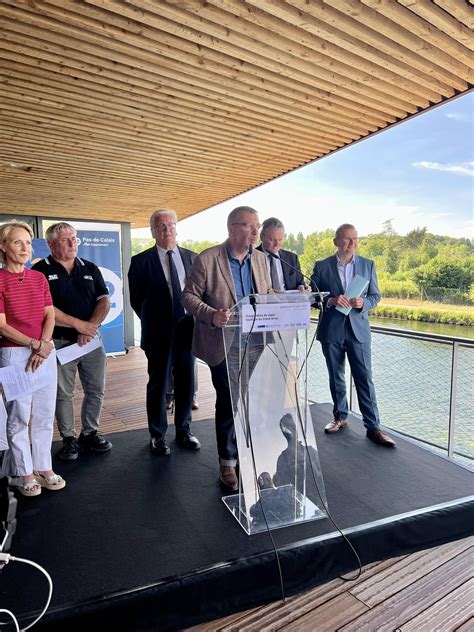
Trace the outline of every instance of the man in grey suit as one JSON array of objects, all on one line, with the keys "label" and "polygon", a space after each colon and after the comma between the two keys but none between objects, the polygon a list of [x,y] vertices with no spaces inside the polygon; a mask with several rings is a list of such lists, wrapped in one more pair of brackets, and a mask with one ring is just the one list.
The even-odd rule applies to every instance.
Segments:
[{"label": "man in grey suit", "polygon": [[272,290],[264,254],[253,250],[257,241],[260,228],[257,212],[251,207],[242,206],[232,210],[227,219],[228,239],[220,245],[209,248],[196,257],[183,292],[183,306],[196,317],[193,339],[193,354],[207,363],[210,367],[213,384],[216,391],[216,411],[215,415],[217,444],[220,463],[220,482],[233,492],[239,488],[236,468],[238,456],[234,430],[233,409],[231,400],[222,329],[228,322],[231,315],[231,308],[238,302],[251,293],[265,294]]},{"label": "man in grey suit", "polygon": [[[374,386],[372,379],[370,331],[368,311],[377,305],[381,297],[377,282],[375,266],[373,261],[357,255],[358,235],[354,226],[350,224],[343,224],[336,230],[334,243],[337,248],[336,254],[315,263],[312,279],[319,291],[330,293],[325,302],[325,312],[321,316],[316,337],[321,343],[329,375],[329,381],[333,404],[334,419],[326,425],[325,432],[329,434],[335,433],[347,426],[348,408],[345,374],[345,358],[347,354],[357,393],[359,406],[367,432],[367,437],[374,442],[385,447],[395,447],[395,442],[381,430]],[[348,298],[345,293],[355,275],[365,278],[368,284],[362,295],[354,298]],[[351,308],[348,315],[341,313],[336,307]]]},{"label": "man in grey suit", "polygon": [[294,290],[298,289],[302,291],[306,289],[303,276],[301,272],[299,260],[297,255],[290,251],[281,249],[281,245],[285,236],[285,229],[283,223],[277,218],[272,217],[265,220],[263,223],[260,234],[261,243],[257,249],[263,252],[267,258],[267,262],[273,289],[278,290]]}]

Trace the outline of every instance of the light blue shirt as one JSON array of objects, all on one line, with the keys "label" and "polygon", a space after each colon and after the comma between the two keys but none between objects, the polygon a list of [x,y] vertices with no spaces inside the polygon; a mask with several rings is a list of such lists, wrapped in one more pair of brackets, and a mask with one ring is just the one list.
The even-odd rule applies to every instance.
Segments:
[{"label": "light blue shirt", "polygon": [[252,293],[250,258],[247,254],[241,264],[238,259],[233,257],[228,245],[227,247],[227,252],[229,260],[235,288],[237,300],[239,302],[246,296]]},{"label": "light blue shirt", "polygon": [[354,274],[354,268],[355,254],[352,258],[351,261],[346,264],[343,264],[336,254],[337,263],[337,267],[340,279],[345,292],[349,286],[353,278]]}]

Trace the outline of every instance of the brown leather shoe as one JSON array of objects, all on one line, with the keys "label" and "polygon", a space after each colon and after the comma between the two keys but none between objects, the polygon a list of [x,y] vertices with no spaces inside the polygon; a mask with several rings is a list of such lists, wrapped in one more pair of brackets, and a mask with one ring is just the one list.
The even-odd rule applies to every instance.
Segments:
[{"label": "brown leather shoe", "polygon": [[221,483],[227,488],[231,491],[237,491],[239,486],[238,479],[236,473],[236,468],[232,466],[225,466],[221,465],[219,478]]},{"label": "brown leather shoe", "polygon": [[392,448],[396,446],[396,443],[386,434],[382,430],[378,429],[368,429],[367,432],[367,438],[376,443],[383,446]]},{"label": "brown leather shoe", "polygon": [[194,398],[192,401],[192,405],[191,406],[192,410],[197,410],[199,409],[199,405],[198,401]]},{"label": "brown leather shoe", "polygon": [[347,426],[349,421],[345,420],[338,420],[334,419],[326,425],[324,431],[326,434],[330,434],[338,432],[341,429]]}]

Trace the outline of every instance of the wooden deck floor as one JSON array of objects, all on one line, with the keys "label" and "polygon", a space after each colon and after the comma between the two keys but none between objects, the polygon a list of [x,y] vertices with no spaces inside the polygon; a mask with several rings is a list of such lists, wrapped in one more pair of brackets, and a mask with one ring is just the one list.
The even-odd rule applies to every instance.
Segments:
[{"label": "wooden deck floor", "polygon": [[[423,551],[366,566],[359,580],[350,583],[337,579],[298,596],[264,606],[191,628],[193,632],[266,632],[280,630],[287,632],[394,632],[474,632],[474,538],[469,538]],[[103,433],[119,432],[146,427],[145,390],[147,380],[145,356],[140,349],[134,348],[126,355],[109,359],[106,395],[100,428]],[[193,422],[214,417],[214,393],[208,368],[199,364],[199,410],[193,412]],[[76,413],[76,426],[79,430],[81,390],[78,385],[75,407]]]}]

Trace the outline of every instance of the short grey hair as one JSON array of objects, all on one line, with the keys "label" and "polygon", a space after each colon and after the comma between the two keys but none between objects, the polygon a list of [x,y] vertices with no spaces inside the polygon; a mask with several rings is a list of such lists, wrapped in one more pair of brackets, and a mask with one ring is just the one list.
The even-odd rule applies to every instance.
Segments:
[{"label": "short grey hair", "polygon": [[258,212],[253,208],[249,206],[240,206],[233,209],[230,213],[227,219],[227,226],[228,228],[235,223],[240,219],[240,215],[244,213],[250,213],[258,216]]},{"label": "short grey hair", "polygon": [[353,224],[345,223],[344,223],[337,228],[335,232],[335,239],[339,239],[341,235],[341,233],[345,230],[357,230]]},{"label": "short grey hair", "polygon": [[48,227],[45,233],[45,240],[48,242],[52,242],[58,237],[60,232],[65,231],[71,231],[76,235],[76,230],[74,226],[66,222],[58,222]]},{"label": "short grey hair", "polygon": [[[29,234],[31,239],[35,238],[34,237],[33,229],[31,227],[27,222],[20,220],[13,220],[0,225],[0,244],[4,244],[7,240],[9,235],[13,230],[18,228],[26,230]],[[5,251],[0,250],[0,263],[6,263]]]},{"label": "short grey hair", "polygon": [[152,214],[150,218],[150,228],[153,230],[155,224],[159,218],[165,215],[170,215],[176,224],[178,220],[176,212],[171,209],[161,208],[156,210]]},{"label": "short grey hair", "polygon": [[265,235],[266,230],[273,228],[277,229],[281,229],[285,230],[283,223],[278,219],[274,217],[272,217],[267,219],[263,222],[260,234],[261,237]]}]

